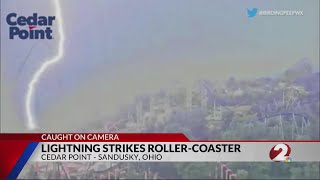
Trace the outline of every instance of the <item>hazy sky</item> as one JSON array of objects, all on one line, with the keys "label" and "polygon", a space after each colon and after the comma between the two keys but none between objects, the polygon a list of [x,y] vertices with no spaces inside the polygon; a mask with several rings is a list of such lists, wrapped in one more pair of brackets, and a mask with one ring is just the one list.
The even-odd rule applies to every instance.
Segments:
[{"label": "hazy sky", "polygon": [[[181,0],[119,0],[69,0],[61,1],[66,41],[65,56],[61,62],[52,67],[41,80],[35,94],[36,117],[42,121],[59,126],[59,122],[69,121],[74,124],[73,118],[85,123],[89,119],[96,119],[117,110],[119,105],[131,102],[136,95],[156,91],[171,84],[176,81],[190,81],[201,78],[210,79],[222,79],[232,76],[239,78],[252,78],[262,76],[272,76],[278,74],[302,58],[309,58],[317,69],[319,65],[319,0],[267,0],[263,1]],[[27,16],[35,12],[44,15],[54,15],[52,1],[34,0],[2,0],[1,5],[1,108],[2,131],[7,127],[13,129],[17,126],[6,122],[15,122],[20,125],[25,117],[25,112],[23,108],[25,91],[31,76],[44,60],[53,56],[56,51],[57,40],[8,40],[8,26],[5,20],[7,14],[11,12]],[[255,7],[261,10],[304,10],[304,16],[259,16],[252,18],[247,18],[246,9]]]}]

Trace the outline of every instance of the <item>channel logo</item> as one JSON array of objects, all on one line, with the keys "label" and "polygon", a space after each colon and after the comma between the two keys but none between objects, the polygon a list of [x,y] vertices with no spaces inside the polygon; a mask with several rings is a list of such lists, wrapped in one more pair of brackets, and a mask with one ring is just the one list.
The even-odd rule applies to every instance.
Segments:
[{"label": "channel logo", "polygon": [[38,16],[38,14],[34,12],[31,16],[25,17],[27,16],[20,16],[16,14],[18,13],[11,13],[6,16],[6,21],[9,26],[9,38],[12,39],[17,39],[17,38],[25,40],[26,39],[53,39],[52,31],[52,27],[53,23],[55,20],[55,16]]},{"label": "channel logo", "polygon": [[279,162],[292,162],[292,158],[290,157],[291,149],[289,145],[284,143],[280,143],[282,144],[278,144],[271,148],[269,155],[269,156],[272,161]]}]

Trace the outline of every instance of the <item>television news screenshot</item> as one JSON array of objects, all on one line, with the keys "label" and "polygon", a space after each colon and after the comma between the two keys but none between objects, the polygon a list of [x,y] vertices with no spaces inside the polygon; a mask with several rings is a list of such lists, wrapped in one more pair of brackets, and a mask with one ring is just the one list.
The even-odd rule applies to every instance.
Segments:
[{"label": "television news screenshot", "polygon": [[1,0],[1,106],[0,141],[0,179],[151,179],[155,180],[174,179],[222,179],[226,180],[249,179],[320,179],[319,88],[319,0],[22,0]]}]

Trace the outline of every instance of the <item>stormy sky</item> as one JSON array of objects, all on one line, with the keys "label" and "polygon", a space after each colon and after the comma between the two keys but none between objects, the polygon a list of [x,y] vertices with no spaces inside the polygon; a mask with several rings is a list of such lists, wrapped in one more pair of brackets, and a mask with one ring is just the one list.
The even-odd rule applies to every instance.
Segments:
[{"label": "stormy sky", "polygon": [[[315,68],[319,68],[319,1],[287,0],[246,1],[176,0],[138,0],[134,1],[124,0],[69,0],[61,2],[65,34],[65,55],[61,61],[44,74],[34,95],[35,116],[45,130],[55,131],[72,130],[77,127],[82,127],[92,121],[103,118],[117,111],[121,105],[132,102],[135,96],[156,91],[177,82],[191,82],[198,79],[225,79],[231,76],[238,78],[254,78],[262,76],[274,76],[279,74],[302,58],[308,58],[313,64]],[[52,1],[32,0],[3,0],[1,6],[1,132],[14,132],[23,131],[25,118],[24,99],[28,81],[41,63],[55,54],[57,49],[57,40],[10,40],[8,34],[8,26],[5,20],[7,14],[13,12],[21,15],[28,16],[35,12],[44,16],[54,15],[53,5]],[[255,7],[261,10],[304,10],[304,16],[259,16],[252,18],[247,18],[246,9]]]}]

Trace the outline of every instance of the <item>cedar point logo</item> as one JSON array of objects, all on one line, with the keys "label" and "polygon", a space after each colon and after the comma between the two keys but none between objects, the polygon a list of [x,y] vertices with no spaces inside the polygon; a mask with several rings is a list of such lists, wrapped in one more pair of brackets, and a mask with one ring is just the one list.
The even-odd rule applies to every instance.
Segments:
[{"label": "cedar point logo", "polygon": [[23,40],[28,39],[53,39],[51,26],[53,25],[53,21],[55,20],[55,16],[38,16],[38,14],[33,12],[32,16],[19,16],[15,13],[11,13],[7,15],[6,19],[7,23],[10,27],[9,28],[9,38],[12,39],[18,38]]}]

